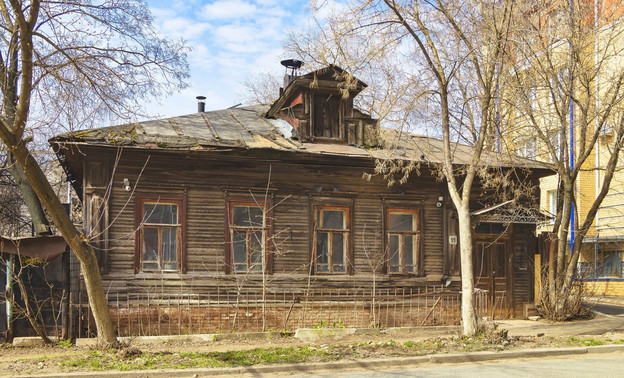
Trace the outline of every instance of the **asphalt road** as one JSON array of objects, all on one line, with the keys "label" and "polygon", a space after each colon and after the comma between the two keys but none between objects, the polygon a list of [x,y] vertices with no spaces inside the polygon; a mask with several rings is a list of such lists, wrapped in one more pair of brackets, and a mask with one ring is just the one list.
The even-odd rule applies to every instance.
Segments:
[{"label": "asphalt road", "polygon": [[553,357],[541,359],[511,360],[497,362],[427,365],[402,369],[396,369],[385,371],[382,366],[373,371],[369,370],[354,371],[347,373],[327,373],[292,376],[301,378],[306,377],[359,378],[386,378],[409,377],[422,377],[433,378],[440,377],[493,378],[516,377],[520,378],[547,377],[561,378],[624,377],[624,352],[617,352],[601,355],[579,355],[563,357]]}]

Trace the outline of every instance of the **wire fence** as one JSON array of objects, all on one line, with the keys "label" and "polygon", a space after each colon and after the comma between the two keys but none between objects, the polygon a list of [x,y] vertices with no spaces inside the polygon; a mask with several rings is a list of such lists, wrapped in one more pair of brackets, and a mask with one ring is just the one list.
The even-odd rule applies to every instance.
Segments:
[{"label": "wire fence", "polygon": [[[400,327],[413,326],[456,325],[460,323],[461,293],[438,287],[424,287],[405,289],[381,289],[373,291],[369,289],[313,289],[301,291],[263,293],[251,290],[209,294],[187,293],[129,293],[109,296],[109,307],[119,336],[141,336],[183,334],[295,330],[299,328],[342,327],[364,328],[369,327]],[[73,305],[73,309],[78,311],[78,326],[79,336],[94,336],[96,332],[94,321],[88,305],[80,297],[78,303]]]}]

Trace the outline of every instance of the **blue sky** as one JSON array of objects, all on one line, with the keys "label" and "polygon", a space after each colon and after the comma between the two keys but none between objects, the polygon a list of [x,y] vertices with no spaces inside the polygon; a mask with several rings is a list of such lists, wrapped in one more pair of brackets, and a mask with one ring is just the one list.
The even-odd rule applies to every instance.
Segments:
[{"label": "blue sky", "polygon": [[163,34],[172,38],[185,38],[192,49],[188,57],[191,71],[190,88],[161,101],[161,104],[153,103],[145,105],[150,115],[169,117],[196,112],[197,107],[195,97],[199,95],[206,95],[206,110],[226,108],[241,103],[242,81],[258,73],[273,72],[279,75],[283,74],[284,68],[279,64],[280,60],[291,56],[281,48],[288,29],[307,26],[308,5],[307,1],[295,0],[218,0],[214,1],[198,0],[146,0],[155,19],[155,25]]}]

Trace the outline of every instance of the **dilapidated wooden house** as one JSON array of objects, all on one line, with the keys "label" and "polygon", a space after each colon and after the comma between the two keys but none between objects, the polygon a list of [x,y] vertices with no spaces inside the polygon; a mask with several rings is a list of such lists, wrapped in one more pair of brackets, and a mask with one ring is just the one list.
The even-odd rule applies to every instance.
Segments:
[{"label": "dilapidated wooden house", "polygon": [[[378,122],[353,106],[353,98],[367,86],[357,79],[346,80],[342,69],[331,66],[293,79],[272,105],[240,107],[59,135],[50,140],[84,205],[84,227],[98,253],[105,289],[120,333],[171,333],[258,328],[291,329],[298,326],[338,322],[351,326],[428,324],[458,321],[460,284],[456,221],[445,183],[436,178],[436,163],[442,161],[441,141],[380,129]],[[522,305],[532,300],[531,255],[536,252],[535,216],[506,217],[502,206],[488,212],[479,185],[475,185],[475,220],[477,280],[488,310],[500,316],[521,316]],[[551,173],[542,163],[490,153],[483,163],[498,170],[518,169],[537,188],[537,178]],[[405,184],[388,185],[382,174],[375,174],[376,162],[388,161],[418,164]],[[457,145],[455,164],[467,163],[470,147]],[[86,296],[77,294],[78,306],[86,304]],[[82,316],[83,328],[89,317]]]}]

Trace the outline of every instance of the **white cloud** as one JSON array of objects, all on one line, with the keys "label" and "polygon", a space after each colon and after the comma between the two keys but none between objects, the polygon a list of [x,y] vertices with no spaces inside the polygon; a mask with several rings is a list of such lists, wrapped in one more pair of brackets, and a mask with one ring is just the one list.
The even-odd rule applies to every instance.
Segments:
[{"label": "white cloud", "polygon": [[204,6],[201,11],[200,16],[210,20],[217,19],[223,20],[228,19],[239,19],[254,16],[257,14],[257,7],[252,3],[240,0],[235,0],[231,1],[227,0],[220,0]]},{"label": "white cloud", "polygon": [[191,64],[191,67],[197,67],[203,71],[209,69],[212,65],[213,57],[209,48],[209,47],[204,44],[200,43],[192,43],[191,46],[193,50],[188,56],[189,63]]},{"label": "white cloud", "polygon": [[200,37],[207,31],[211,30],[211,25],[207,23],[195,22],[193,20],[181,17],[176,17],[174,18],[169,18],[163,21],[162,22],[161,26],[163,34],[175,38],[183,38],[188,40]]},{"label": "white cloud", "polygon": [[267,51],[260,55],[256,56],[254,60],[252,73],[262,73],[269,72],[277,74],[284,71],[284,69],[279,62],[283,59],[289,58],[284,56],[284,53],[282,49],[278,47],[272,49]]},{"label": "white cloud", "polygon": [[218,28],[215,32],[215,37],[218,39],[221,46],[225,51],[239,54],[256,54],[266,50],[268,44],[272,43],[262,36],[260,31],[252,26],[234,25],[226,25]]},{"label": "white cloud", "polygon": [[318,2],[311,10],[319,20],[325,20],[332,17],[340,17],[349,12],[349,6],[345,3],[340,1],[332,0]]},{"label": "white cloud", "polygon": [[287,3],[282,0],[256,0],[256,3],[263,6],[271,6],[280,5],[285,3]]},{"label": "white cloud", "polygon": [[275,72],[278,76],[283,74],[283,68],[279,64],[280,59],[293,58],[292,54],[284,54],[281,47],[287,28],[302,28],[310,14],[305,1],[295,0],[288,2],[281,0],[188,0],[147,0],[150,6],[160,33],[172,38],[185,38],[192,49],[188,56],[191,71],[190,87],[168,98],[161,99],[161,106],[154,102],[146,105],[146,109],[150,114],[170,117],[195,112],[197,108],[195,97],[199,95],[206,95],[206,109],[210,110],[226,108],[236,104],[241,88],[241,83],[246,77],[265,72]]}]

